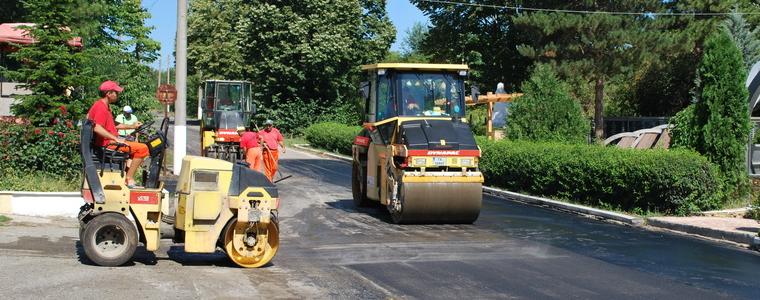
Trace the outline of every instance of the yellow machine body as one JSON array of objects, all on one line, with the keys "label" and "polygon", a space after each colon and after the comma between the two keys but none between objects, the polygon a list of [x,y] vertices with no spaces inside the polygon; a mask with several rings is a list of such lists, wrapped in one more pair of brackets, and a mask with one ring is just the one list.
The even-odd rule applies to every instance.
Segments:
[{"label": "yellow machine body", "polygon": [[367,201],[376,201],[387,207],[396,223],[471,223],[477,219],[481,207],[483,175],[478,168],[480,153],[471,130],[463,119],[465,106],[463,86],[463,80],[468,71],[467,65],[439,64],[380,63],[362,66],[369,79],[365,87],[366,110],[364,129],[355,139],[352,147],[354,166],[352,187],[356,204],[363,205]]}]

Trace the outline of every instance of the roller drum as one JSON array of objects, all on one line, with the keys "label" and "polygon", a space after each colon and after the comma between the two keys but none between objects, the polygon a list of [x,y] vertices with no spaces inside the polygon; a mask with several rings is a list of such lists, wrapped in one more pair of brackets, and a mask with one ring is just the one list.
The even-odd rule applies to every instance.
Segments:
[{"label": "roller drum", "polygon": [[482,183],[453,183],[449,182],[427,183],[408,182],[400,184],[398,198],[402,210],[397,211],[392,201],[388,208],[391,213],[394,222],[407,224],[414,223],[453,223],[468,224],[473,222],[478,218],[482,203]]}]

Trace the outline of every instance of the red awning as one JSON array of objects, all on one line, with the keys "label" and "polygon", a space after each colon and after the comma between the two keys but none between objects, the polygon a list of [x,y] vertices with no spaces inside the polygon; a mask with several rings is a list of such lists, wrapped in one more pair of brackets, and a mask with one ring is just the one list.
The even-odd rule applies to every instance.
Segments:
[{"label": "red awning", "polygon": [[[35,23],[4,23],[0,25],[0,43],[13,43],[17,44],[26,45],[34,43],[35,41],[28,33],[25,29],[17,28],[23,26],[35,26]],[[76,37],[67,42],[71,47],[82,47],[82,41],[81,37]]]}]

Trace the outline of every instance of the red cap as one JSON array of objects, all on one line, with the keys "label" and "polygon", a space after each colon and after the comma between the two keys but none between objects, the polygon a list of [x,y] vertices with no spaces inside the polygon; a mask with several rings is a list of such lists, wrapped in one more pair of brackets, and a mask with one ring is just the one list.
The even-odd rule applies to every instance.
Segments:
[{"label": "red cap", "polygon": [[122,92],[123,88],[119,86],[116,82],[108,80],[104,82],[100,85],[99,90],[103,92],[111,91]]}]

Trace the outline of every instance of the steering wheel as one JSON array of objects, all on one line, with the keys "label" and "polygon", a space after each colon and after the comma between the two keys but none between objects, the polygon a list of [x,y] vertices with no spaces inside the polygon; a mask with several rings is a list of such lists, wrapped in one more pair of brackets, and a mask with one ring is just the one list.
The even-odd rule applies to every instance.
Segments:
[{"label": "steering wheel", "polygon": [[137,133],[145,133],[145,131],[151,127],[154,123],[154,122],[155,121],[151,120],[147,122],[142,124],[131,133],[130,135],[134,135],[133,136]]}]

